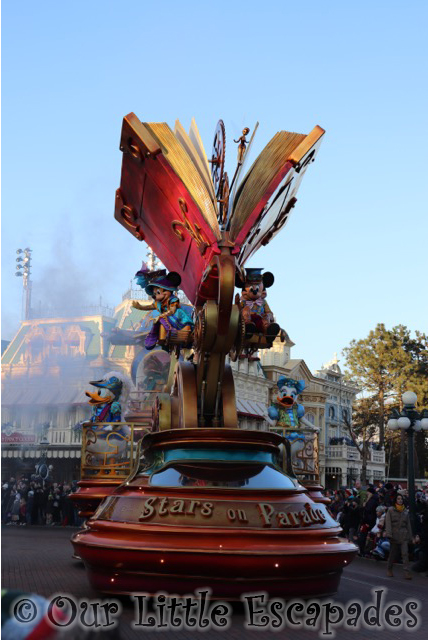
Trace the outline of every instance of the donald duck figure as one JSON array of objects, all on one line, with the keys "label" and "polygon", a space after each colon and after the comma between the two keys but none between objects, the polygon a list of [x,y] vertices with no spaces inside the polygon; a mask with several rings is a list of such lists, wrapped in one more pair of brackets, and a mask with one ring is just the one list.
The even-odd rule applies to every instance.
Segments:
[{"label": "donald duck figure", "polygon": [[114,473],[115,466],[122,464],[127,458],[127,445],[131,437],[131,428],[127,425],[122,423],[122,410],[126,412],[128,399],[132,386],[130,379],[124,373],[112,371],[106,374],[102,380],[89,382],[98,389],[94,392],[86,391],[86,396],[90,398],[89,403],[92,407],[92,416],[90,420],[94,425],[86,428],[86,433],[84,457],[85,463],[97,471],[95,467],[103,467],[103,473]]},{"label": "donald duck figure", "polygon": [[86,391],[86,396],[90,398],[89,403],[92,407],[92,413],[91,422],[120,422],[122,409],[119,400],[123,390],[123,385],[122,374],[111,372],[105,376],[102,380],[95,381],[91,381],[90,384],[98,388],[95,392]]}]

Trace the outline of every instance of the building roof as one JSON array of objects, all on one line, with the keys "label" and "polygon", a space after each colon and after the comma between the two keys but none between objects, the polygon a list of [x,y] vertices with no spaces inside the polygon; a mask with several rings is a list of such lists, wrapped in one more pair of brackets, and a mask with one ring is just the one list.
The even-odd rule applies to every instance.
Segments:
[{"label": "building roof", "polygon": [[[50,380],[47,384],[45,377],[38,380],[33,378],[30,384],[11,384],[5,385],[2,394],[2,406],[42,406],[65,405],[87,404],[88,400],[85,394],[85,390],[59,381],[54,385]],[[89,390],[90,385],[87,384]]]},{"label": "building roof", "polygon": [[260,402],[251,400],[237,398],[236,400],[238,413],[245,416],[265,419],[267,414],[267,406]]},{"label": "building roof", "polygon": [[107,355],[105,342],[102,338],[102,334],[111,330],[115,323],[115,319],[103,316],[85,316],[87,317],[64,318],[51,318],[35,319],[23,322],[15,336],[5,351],[1,359],[2,365],[12,365],[24,363],[30,348],[30,344],[40,338],[42,342],[47,341],[52,341],[54,335],[58,335],[58,349],[61,350],[61,342],[74,334],[84,337],[83,355],[87,358],[95,358],[100,355]]}]

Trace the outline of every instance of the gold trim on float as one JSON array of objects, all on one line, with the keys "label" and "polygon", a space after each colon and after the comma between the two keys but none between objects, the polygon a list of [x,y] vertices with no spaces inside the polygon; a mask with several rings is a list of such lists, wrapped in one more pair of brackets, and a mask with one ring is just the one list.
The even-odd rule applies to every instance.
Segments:
[{"label": "gold trim on float", "polygon": [[[150,485],[148,484],[143,486],[145,492],[163,492],[167,490],[171,492],[186,493],[194,495],[195,487],[185,487],[161,485]],[[294,495],[303,494],[307,495],[307,490],[294,488],[284,489],[261,488],[259,489],[243,489],[243,491],[250,492],[257,496],[259,491],[262,496],[268,493],[277,496],[283,495],[283,492],[293,492]],[[225,493],[236,492],[236,488],[232,487],[204,487],[203,488],[197,487],[198,495],[203,495],[211,493],[215,491],[219,494],[220,490]],[[183,460],[171,460],[158,470],[162,471],[175,464],[183,464]],[[123,497],[132,498],[130,497],[140,498],[147,494],[143,493],[141,495],[129,496],[123,495]],[[195,459],[191,462],[203,463],[208,461],[205,459]],[[133,485],[128,488],[136,491],[139,489]],[[247,501],[245,495],[240,497],[243,501]],[[233,461],[224,461],[224,463],[233,464]],[[138,477],[142,477],[146,474],[142,473]]]},{"label": "gold trim on float", "polygon": [[[227,555],[248,556],[255,557],[260,556],[264,557],[275,556],[280,556],[286,558],[290,556],[320,556],[336,554],[340,553],[344,554],[355,553],[355,549],[347,549],[342,551],[338,550],[324,550],[314,553],[314,549],[310,548],[307,552],[300,550],[298,554],[292,552],[294,548],[290,549],[290,553],[284,553],[277,550],[272,552],[264,551],[251,552],[226,550],[208,549],[202,549],[198,550],[186,549],[145,548],[141,547],[123,546],[117,547],[99,544],[95,544],[85,541],[84,545],[73,539],[73,544],[98,549],[107,549],[111,551],[120,551],[124,552],[131,551],[136,551],[146,553],[151,553],[156,552],[166,554],[175,554],[180,553],[195,554],[214,555],[218,556]],[[340,542],[334,544],[345,544]]]},{"label": "gold trim on float", "polygon": [[[278,528],[242,527],[235,527],[215,526],[191,524],[187,525],[155,522],[144,522],[138,521],[103,519],[102,515],[96,518],[96,522],[105,522],[114,524],[135,525],[141,525],[153,527],[158,527],[163,530],[166,527],[170,527],[186,529],[200,529],[204,530],[208,529],[212,530],[213,534],[218,534],[220,529],[222,533],[237,532],[258,532],[262,531],[277,532],[283,533],[286,530],[288,534],[296,532],[313,532],[318,531],[318,529],[298,528],[293,529],[284,527]],[[341,529],[327,527],[321,530],[324,536],[328,533],[332,535],[332,537],[336,537],[336,532],[341,531]]]}]

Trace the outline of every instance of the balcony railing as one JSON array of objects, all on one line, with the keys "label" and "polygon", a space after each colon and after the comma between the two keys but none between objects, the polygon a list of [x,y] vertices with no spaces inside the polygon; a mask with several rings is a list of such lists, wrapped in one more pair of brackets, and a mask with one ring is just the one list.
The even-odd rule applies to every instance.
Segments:
[{"label": "balcony railing", "polygon": [[[361,457],[357,448],[345,444],[341,445],[330,445],[326,447],[326,459],[332,458],[334,459],[351,460],[360,461]],[[385,451],[376,451],[370,448],[368,457],[368,461],[380,464],[385,464]]]},{"label": "balcony railing", "polygon": [[82,438],[81,432],[73,429],[69,427],[70,428],[64,429],[53,429],[49,432],[48,439],[50,445],[77,445],[81,444]]}]

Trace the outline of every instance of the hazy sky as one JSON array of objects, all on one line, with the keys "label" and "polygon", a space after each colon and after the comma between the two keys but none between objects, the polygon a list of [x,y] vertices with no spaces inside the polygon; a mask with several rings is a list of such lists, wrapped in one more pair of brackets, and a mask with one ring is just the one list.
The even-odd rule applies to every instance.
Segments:
[{"label": "hazy sky", "polygon": [[33,248],[33,300],[65,305],[69,301],[118,303],[144,257],[145,248],[113,219],[114,195],[120,181],[121,154],[118,148],[122,117],[133,110],[144,121],[167,121],[172,127],[177,117],[187,129],[194,115],[207,150],[211,149],[217,119],[224,119],[228,141],[227,171],[233,174],[237,148],[231,140],[259,120],[253,158],[279,129],[307,133],[318,123],[327,131],[316,161],[308,170],[298,194],[298,202],[286,228],[247,264],[272,271],[277,279],[268,296],[271,308],[296,345],[291,355],[304,358],[313,371],[353,340],[364,337],[379,322],[427,331],[427,230],[427,41],[428,6],[425,0],[360,2],[329,1],[171,2],[89,0],[2,2],[2,339],[10,339],[20,325],[22,281],[15,276],[16,248]]}]

